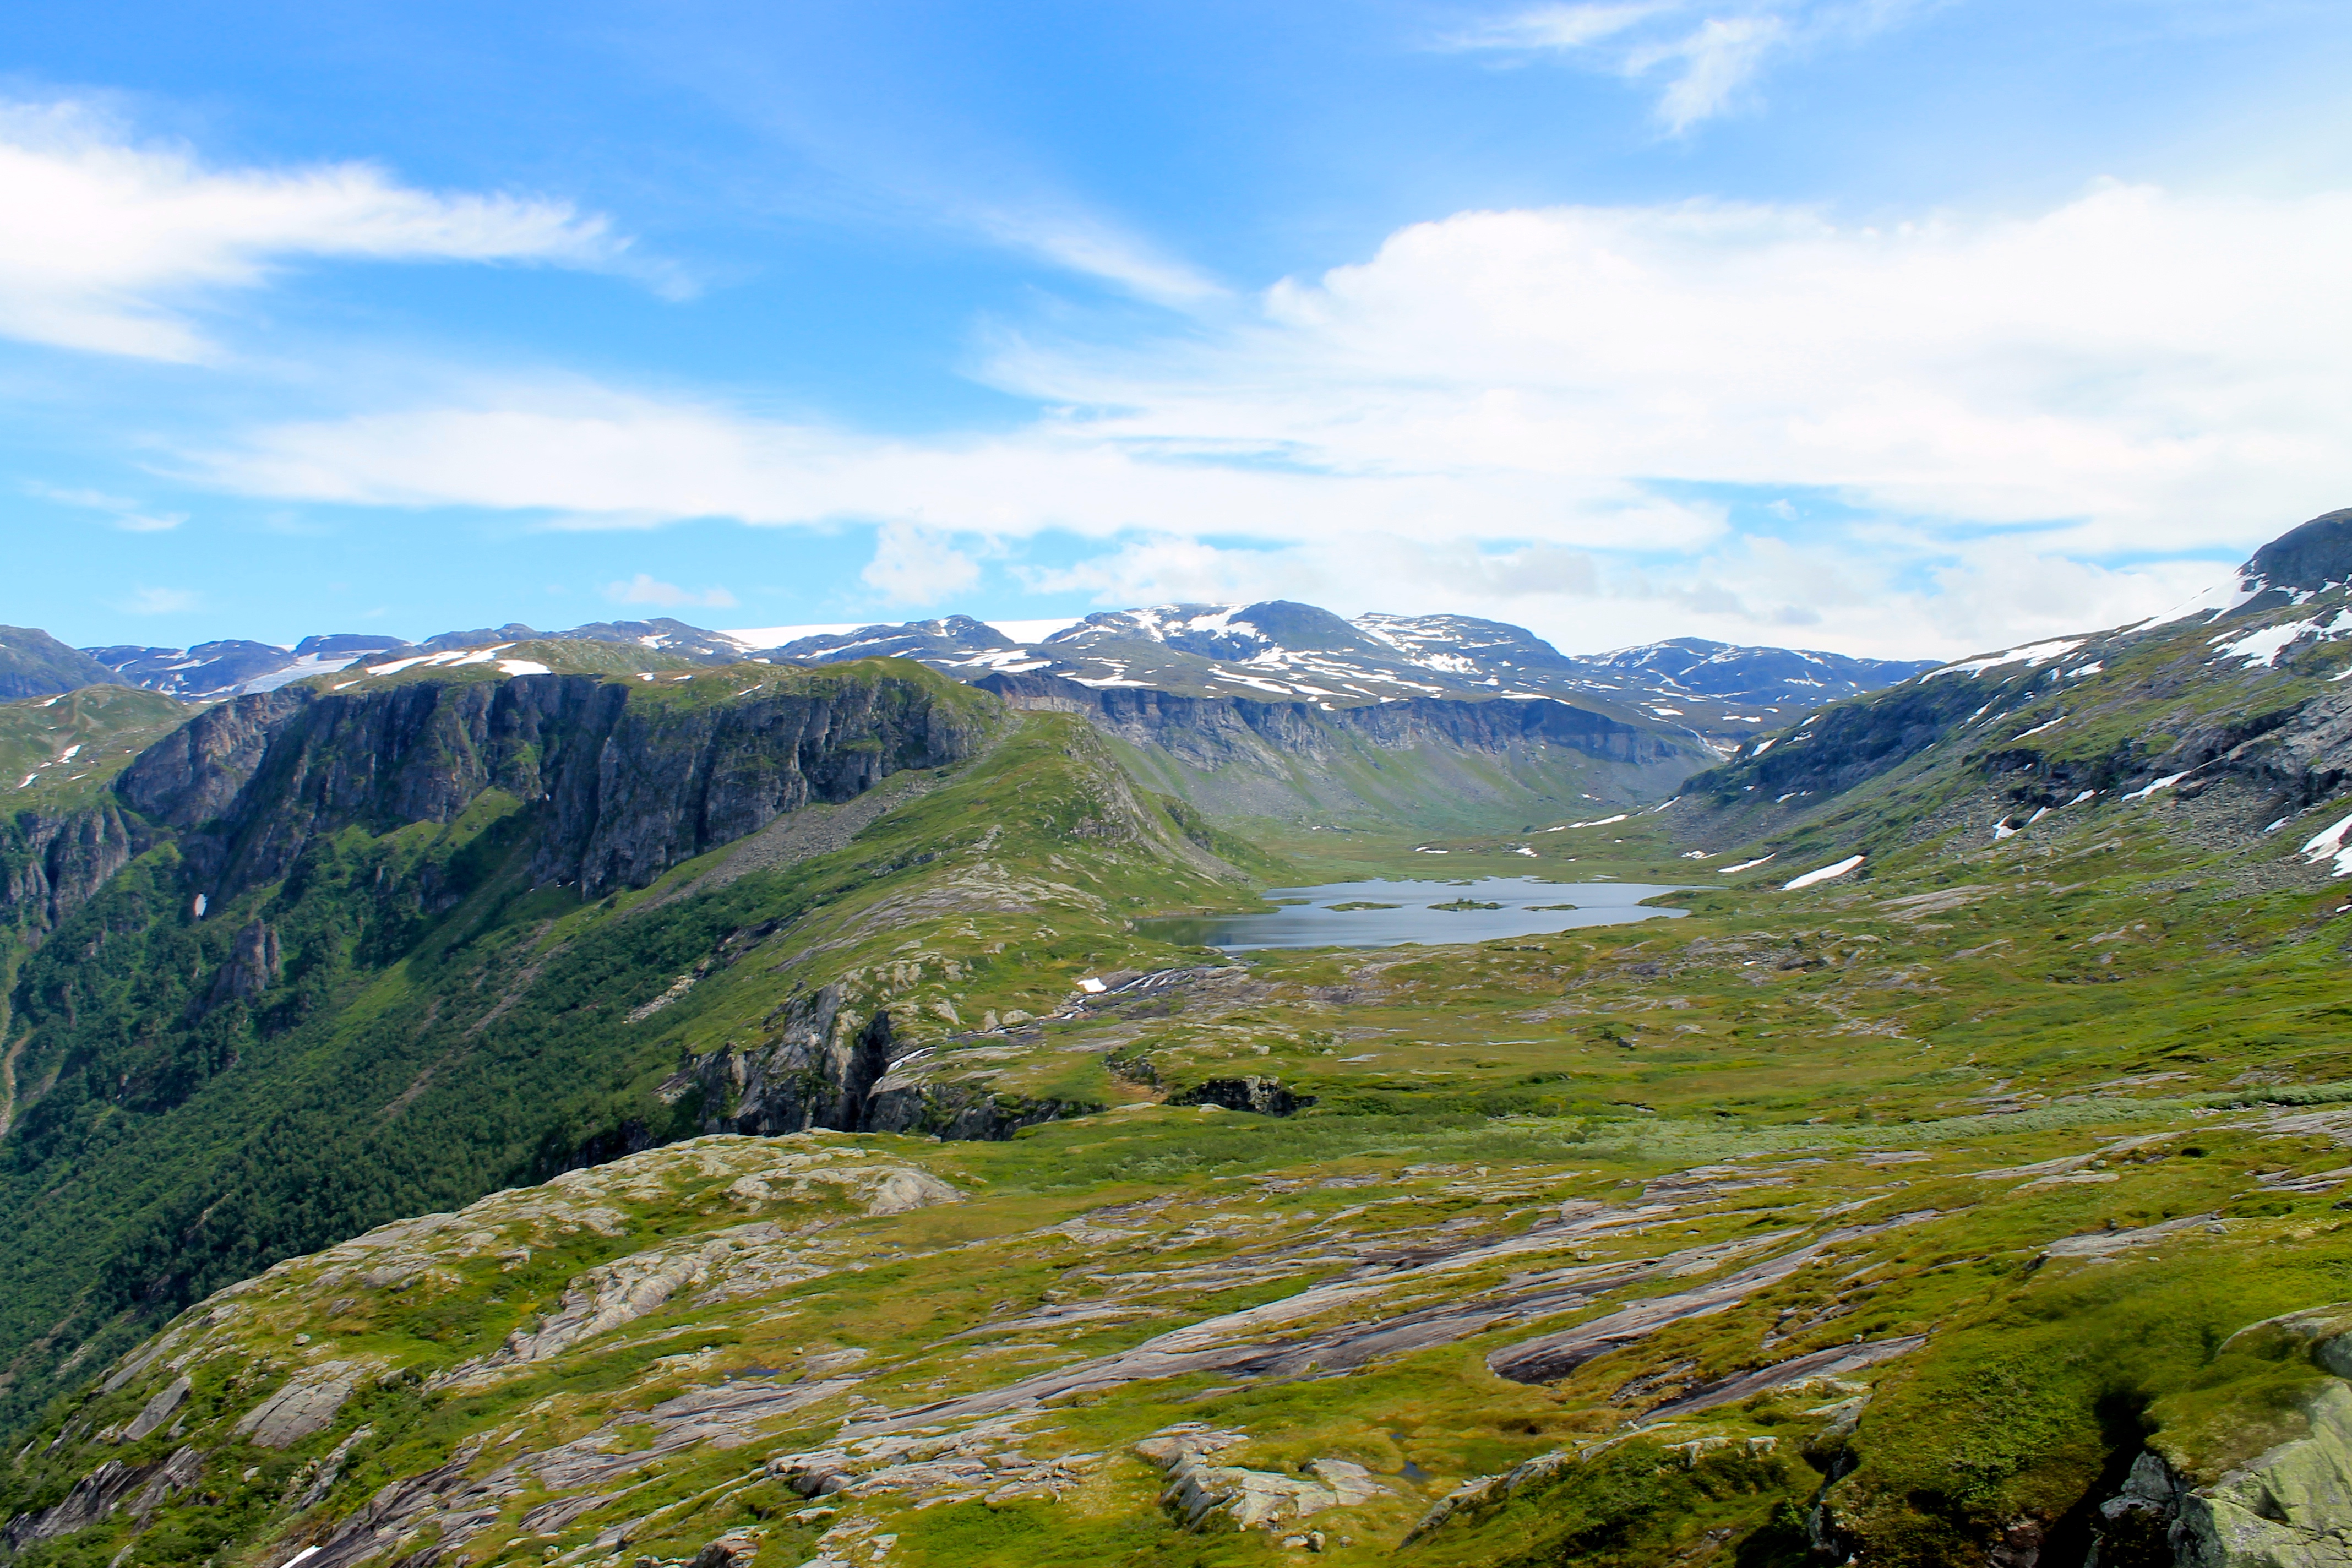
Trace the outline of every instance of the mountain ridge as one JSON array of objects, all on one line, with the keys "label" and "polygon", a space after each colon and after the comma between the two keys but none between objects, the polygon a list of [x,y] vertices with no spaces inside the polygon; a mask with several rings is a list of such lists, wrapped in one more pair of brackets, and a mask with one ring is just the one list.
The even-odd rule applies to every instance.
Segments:
[{"label": "mountain ridge", "polygon": [[354,633],[307,637],[292,648],[230,640],[173,649],[114,647],[86,650],[122,679],[189,700],[254,692],[360,664],[549,638],[628,644],[705,662],[830,662],[873,657],[908,657],[970,682],[994,673],[1044,673],[1097,686],[1139,685],[1191,696],[1270,697],[1347,705],[1417,696],[1548,696],[1570,701],[1612,703],[1647,721],[1715,739],[1747,734],[1778,712],[1883,685],[1929,667],[1928,661],[1870,660],[1802,650],[1744,647],[1683,638],[1584,657],[1564,655],[1521,626],[1468,616],[1369,614],[1351,621],[1313,605],[1274,600],[1252,605],[1173,605],[1093,614],[1035,642],[1024,643],[984,622],[961,615],[800,637],[771,647],[672,619],[593,623],[552,634],[519,624],[439,634],[415,643]]}]

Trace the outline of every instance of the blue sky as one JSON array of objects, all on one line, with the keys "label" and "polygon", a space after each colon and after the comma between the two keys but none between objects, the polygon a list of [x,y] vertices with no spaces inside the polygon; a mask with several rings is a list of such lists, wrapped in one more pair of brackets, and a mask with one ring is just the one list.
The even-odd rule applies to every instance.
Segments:
[{"label": "blue sky", "polygon": [[1302,597],[1339,610],[1488,614],[1581,650],[1685,634],[1886,654],[1955,654],[2163,608],[2301,518],[2352,500],[2339,435],[2352,411],[2352,302],[2338,277],[2352,231],[2351,14],[2338,5],[2091,0],[2068,6],[1948,0],[1612,0],[1605,4],[613,5],[50,7],[0,43],[0,520],[14,566],[0,616],[86,645],[581,621],[664,613],[721,627],[852,622],[957,612],[1024,620],[1173,598]]}]

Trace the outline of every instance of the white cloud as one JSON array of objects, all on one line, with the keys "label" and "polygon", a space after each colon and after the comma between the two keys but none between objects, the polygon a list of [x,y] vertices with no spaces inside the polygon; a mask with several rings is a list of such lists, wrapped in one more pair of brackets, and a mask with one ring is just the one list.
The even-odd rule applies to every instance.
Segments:
[{"label": "white cloud", "polygon": [[630,579],[607,584],[605,595],[616,603],[675,608],[687,606],[733,607],[738,600],[725,588],[714,587],[698,591],[686,589],[656,579],[641,571]]},{"label": "white cloud", "polygon": [[170,614],[189,611],[198,607],[200,598],[194,591],[177,588],[136,586],[128,599],[119,603],[116,607],[124,613],[139,615]]},{"label": "white cloud", "polygon": [[207,167],[186,149],[135,142],[84,106],[68,102],[0,106],[0,334],[63,347],[164,360],[198,361],[213,351],[187,313],[209,297],[265,283],[278,266],[299,258],[612,265],[624,248],[600,218],[580,215],[565,204],[496,195],[439,194],[402,186],[379,168],[355,163],[279,169]]},{"label": "white cloud", "polygon": [[896,521],[885,523],[877,533],[876,554],[861,573],[862,580],[895,602],[925,605],[970,588],[979,580],[978,563],[932,531]]},{"label": "white cloud", "polygon": [[1627,62],[1633,75],[1644,76],[1663,63],[1675,68],[1658,103],[1659,117],[1676,133],[1730,109],[1738,94],[1759,71],[1770,51],[1785,43],[1789,29],[1779,16],[1764,15],[1709,17],[1680,40],[1635,52]]},{"label": "white cloud", "polygon": [[1518,56],[1549,55],[1657,87],[1656,113],[1670,131],[1678,133],[1737,107],[1748,86],[1772,59],[1873,35],[1939,0],[1640,0],[1616,4],[1546,4],[1509,13],[1443,40],[1442,47]]},{"label": "white cloud", "polygon": [[187,521],[187,513],[157,511],[136,500],[84,489],[57,488],[35,482],[26,487],[32,492],[56,502],[104,513],[117,528],[131,532],[153,532],[173,531]]},{"label": "white cloud", "polygon": [[1024,251],[1055,266],[1106,281],[1150,302],[1179,308],[1195,306],[1227,297],[1227,289],[1187,265],[1160,253],[1156,247],[1100,218],[1073,210],[1045,208],[1034,210],[986,209],[970,215],[968,221],[988,238],[1011,248]]},{"label": "white cloud", "polygon": [[[536,510],[553,526],[625,528],[709,516],[768,524],[894,523],[866,580],[911,602],[933,602],[968,581],[938,538],[1008,542],[1055,531],[1099,542],[1097,557],[1036,581],[1102,598],[1319,596],[1338,608],[1457,608],[1635,639],[1694,627],[1731,638],[1804,624],[1813,647],[1940,655],[2153,612],[2284,528],[2346,500],[2341,431],[2352,426],[2352,302],[2334,259],[2352,251],[2352,195],[2238,200],[2108,185],[2040,215],[1845,225],[1800,208],[1712,205],[1469,213],[1398,231],[1369,259],[1267,289],[1249,316],[1161,342],[1003,342],[987,375],[1056,411],[1009,435],[897,440],[575,384],[483,386],[428,407],[268,427],[200,460],[199,477],[251,495],[346,503]],[[1769,538],[1740,543],[1711,487],[1804,489],[1878,522],[1818,525],[1773,517]],[[2206,557],[2179,567],[2084,564],[2171,554]]]}]

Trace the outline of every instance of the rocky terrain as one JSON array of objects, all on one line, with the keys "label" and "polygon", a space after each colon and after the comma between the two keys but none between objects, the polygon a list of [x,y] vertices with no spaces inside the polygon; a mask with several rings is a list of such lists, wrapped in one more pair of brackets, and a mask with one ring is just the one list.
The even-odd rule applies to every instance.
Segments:
[{"label": "rocky terrain", "polygon": [[[2352,1531],[2352,1053],[2342,1032],[2347,833],[2334,718],[2352,518],[2332,514],[2260,553],[2231,590],[2165,621],[1970,659],[1822,706],[1694,779],[1658,727],[1561,700],[1266,700],[1003,668],[962,683],[909,658],[792,668],[583,637],[419,649],[187,712],[119,683],[4,710],[50,819],[106,825],[15,858],[0,1180],[0,1416],[10,1427],[0,1552],[26,1564],[512,1564],[742,1568],[1360,1563],[2282,1568],[2344,1562]],[[1429,909],[1487,908],[1447,885],[1496,877],[1660,883],[1681,918],[1447,945],[1228,952],[1183,947],[1142,916],[1263,909],[1256,889],[1380,877]],[[1106,644],[1156,630],[1244,665],[1265,625],[1112,622]],[[1604,763],[1621,793],[1506,827],[1501,812]],[[1485,787],[1481,821],[1432,836],[1396,803]],[[1267,831],[1266,781],[1358,825]],[[1633,662],[1698,681],[1716,655],[1663,644]]]}]

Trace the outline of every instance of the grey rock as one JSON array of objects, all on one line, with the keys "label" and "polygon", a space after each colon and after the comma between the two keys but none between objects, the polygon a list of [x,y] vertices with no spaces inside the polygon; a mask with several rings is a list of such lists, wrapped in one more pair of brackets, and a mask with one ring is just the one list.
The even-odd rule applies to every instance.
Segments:
[{"label": "grey rock", "polygon": [[8,1522],[3,1534],[12,1552],[99,1523],[129,1501],[142,1520],[173,1493],[194,1485],[201,1471],[203,1455],[192,1447],[184,1447],[162,1461],[141,1467],[130,1467],[118,1460],[108,1460],[83,1477],[59,1503],[37,1514],[20,1514]]},{"label": "grey rock", "polygon": [[236,1421],[234,1430],[259,1447],[282,1450],[326,1428],[354,1390],[361,1363],[336,1360],[300,1372]]},{"label": "grey rock", "polygon": [[729,1531],[705,1544],[691,1561],[691,1568],[738,1568],[751,1562],[757,1555],[763,1539],[763,1532],[753,1528]]},{"label": "grey rock", "polygon": [[116,782],[117,797],[142,816],[182,831],[182,848],[217,901],[284,875],[309,843],[353,825],[376,832],[412,822],[450,822],[488,788],[545,805],[530,872],[536,883],[576,883],[584,898],[651,882],[674,864],[747,836],[810,802],[849,800],[899,769],[943,766],[969,757],[984,738],[982,726],[915,679],[845,673],[830,689],[750,696],[730,703],[670,705],[638,698],[631,683],[588,676],[522,676],[494,682],[424,680],[345,695],[292,687],[237,698],[205,711],[140,755]]},{"label": "grey rock", "polygon": [[1160,1500],[1188,1529],[1202,1530],[1221,1520],[1239,1529],[1264,1528],[1368,1498],[1380,1489],[1370,1483],[1368,1471],[1342,1461],[1322,1461],[1334,1468],[1334,1484],[1327,1484],[1320,1475],[1313,1479],[1213,1462],[1218,1453],[1243,1441],[1243,1434],[1212,1429],[1201,1423],[1182,1423],[1152,1435],[1134,1446],[1137,1453],[1165,1470],[1169,1479]]},{"label": "grey rock", "polygon": [[34,946],[149,844],[152,835],[110,802],[82,811],[52,817],[27,811],[0,824],[0,922],[17,926]]},{"label": "grey rock", "polygon": [[186,1375],[175,1379],[149,1400],[123,1431],[122,1441],[134,1444],[162,1427],[186,1397],[192,1385]]}]

